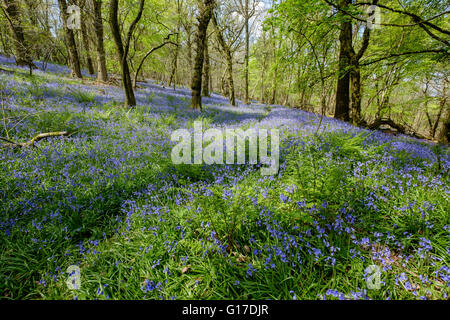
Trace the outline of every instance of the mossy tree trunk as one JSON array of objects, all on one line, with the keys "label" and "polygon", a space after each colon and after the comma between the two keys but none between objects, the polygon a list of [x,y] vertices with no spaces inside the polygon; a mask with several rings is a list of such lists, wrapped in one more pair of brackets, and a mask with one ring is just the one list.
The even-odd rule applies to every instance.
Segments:
[{"label": "mossy tree trunk", "polygon": [[207,29],[210,21],[213,14],[214,0],[204,0],[200,4],[198,20],[198,27],[196,40],[197,46],[191,87],[192,91],[192,95],[191,106],[193,109],[200,110],[202,109],[202,103],[201,99],[203,67],[204,61],[205,43],[207,35]]}]

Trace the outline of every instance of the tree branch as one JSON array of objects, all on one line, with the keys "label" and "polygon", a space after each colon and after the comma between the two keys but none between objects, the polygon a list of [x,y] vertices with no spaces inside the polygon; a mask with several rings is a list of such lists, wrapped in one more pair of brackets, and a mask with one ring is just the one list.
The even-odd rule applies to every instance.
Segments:
[{"label": "tree branch", "polygon": [[34,144],[39,141],[47,138],[61,136],[69,136],[70,134],[69,132],[65,131],[63,132],[58,132],[42,133],[37,135],[29,141],[27,142],[21,143],[17,143],[8,139],[1,137],[0,136],[0,140],[7,142],[9,143],[1,146],[3,148],[7,148],[24,147],[22,148],[30,147],[34,147]]},{"label": "tree branch", "polygon": [[365,62],[360,64],[361,66],[365,66],[373,64],[390,58],[402,56],[407,55],[419,54],[432,53],[440,53],[447,54],[447,51],[444,49],[429,49],[431,50],[412,51],[400,53],[393,53],[388,55],[371,61]]}]

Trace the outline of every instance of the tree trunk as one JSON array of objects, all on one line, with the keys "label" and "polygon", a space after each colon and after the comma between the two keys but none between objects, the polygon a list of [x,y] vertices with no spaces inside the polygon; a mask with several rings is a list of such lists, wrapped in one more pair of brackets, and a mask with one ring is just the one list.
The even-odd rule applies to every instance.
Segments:
[{"label": "tree trunk", "polygon": [[[365,121],[361,117],[361,104],[362,96],[361,92],[362,88],[361,84],[361,80],[360,61],[367,49],[369,45],[371,33],[369,26],[367,25],[365,28],[363,35],[362,43],[361,47],[357,53],[355,51],[351,43],[350,42],[351,64],[351,68],[350,75],[351,81],[352,103],[351,110],[352,108],[352,119],[354,125],[366,125]],[[378,0],[373,0],[372,2],[374,6],[378,3]],[[369,19],[373,16],[374,12],[369,15]]]},{"label": "tree trunk", "polygon": [[235,91],[235,89],[233,77],[233,67],[231,53],[230,53],[228,54],[227,55],[227,74],[229,89],[229,99],[230,103],[232,106],[236,106]]},{"label": "tree trunk", "polygon": [[110,5],[110,13],[109,20],[114,41],[116,46],[119,59],[121,67],[122,78],[122,82],[125,92],[125,107],[132,107],[136,106],[136,99],[134,94],[133,85],[131,79],[129,67],[127,59],[131,39],[134,29],[141,18],[144,8],[145,0],[141,0],[138,14],[135,19],[132,23],[129,28],[125,45],[123,44],[118,21],[118,0],[111,0]]},{"label": "tree trunk", "polygon": [[358,125],[361,124],[361,75],[360,70],[359,61],[354,61],[352,67],[350,75],[351,83],[351,102],[352,120],[354,125]]},{"label": "tree trunk", "polygon": [[168,87],[171,87],[173,83],[173,89],[176,90],[176,73],[178,64],[179,48],[180,41],[179,40],[179,35],[180,29],[179,27],[176,42],[177,46],[175,48],[174,54],[172,62],[172,67],[170,76],[168,84]]},{"label": "tree trunk", "polygon": [[11,57],[10,56],[10,48],[8,44],[7,43],[7,36],[6,29],[0,21],[0,39],[2,46],[2,51],[7,58]]},{"label": "tree trunk", "polygon": [[85,5],[83,12],[82,10],[81,22],[81,31],[82,41],[85,52],[86,59],[86,63],[88,70],[89,74],[92,75],[95,73],[90,51],[91,51],[90,46],[90,41],[88,36],[88,32],[86,23],[86,19],[88,19],[88,17],[84,14],[84,10],[88,10],[87,9]]},{"label": "tree trunk", "polygon": [[58,0],[61,15],[63,22],[65,37],[67,47],[69,56],[69,62],[71,70],[71,76],[73,77],[82,78],[79,56],[76,44],[73,30],[68,28],[67,22],[68,16],[67,7],[68,9],[66,0]]},{"label": "tree trunk", "polygon": [[278,74],[278,65],[275,61],[275,66],[272,85],[272,95],[269,103],[271,104],[275,104],[276,100],[277,91],[278,81],[277,82]]},{"label": "tree trunk", "polygon": [[25,40],[24,32],[21,23],[19,13],[19,9],[18,5],[15,0],[3,0],[2,4],[2,8],[8,21],[10,28],[14,44],[16,59],[16,64],[19,66],[29,66],[30,68],[35,67],[30,56],[29,52],[29,48]]},{"label": "tree trunk", "polygon": [[196,39],[197,47],[191,88],[192,90],[192,97],[191,106],[193,109],[200,110],[202,109],[202,99],[201,95],[202,85],[202,74],[204,61],[205,43],[206,38],[207,34],[207,29],[210,21],[213,14],[214,0],[203,0],[203,8],[200,8],[200,13],[198,19],[198,24],[197,37]]},{"label": "tree trunk", "polygon": [[191,27],[188,27],[186,30],[187,35],[186,44],[187,48],[188,72],[189,76],[188,83],[191,84],[192,84],[192,74],[190,71],[192,67],[193,69],[192,47],[192,40]]},{"label": "tree trunk", "polygon": [[236,106],[235,92],[233,76],[233,61],[232,57],[231,48],[227,45],[220,29],[217,23],[215,16],[213,15],[212,19],[215,30],[216,31],[217,39],[219,43],[226,60],[226,68],[229,90],[229,101],[232,106]]},{"label": "tree trunk", "polygon": [[263,65],[261,69],[261,85],[260,98],[260,102],[264,104],[265,102],[265,73],[266,61],[267,60],[263,59]]},{"label": "tree trunk", "polygon": [[449,131],[450,133],[450,109],[447,104],[447,106],[444,111],[443,117],[442,118],[443,120],[441,124],[437,129],[438,137],[439,142],[447,144],[450,142]]},{"label": "tree trunk", "polygon": [[106,64],[106,57],[104,47],[104,33],[102,15],[102,0],[91,0],[93,5],[94,13],[94,21],[95,35],[96,45],[97,67],[97,81],[106,82],[108,81],[108,76]]},{"label": "tree trunk", "polygon": [[249,47],[250,42],[249,23],[249,0],[245,0],[245,54],[244,69],[245,67],[244,74],[244,104],[248,105],[249,103]]},{"label": "tree trunk", "polygon": [[182,2],[179,1],[181,0],[177,0],[177,11],[178,17],[177,24],[176,45],[175,50],[173,54],[171,71],[168,86],[169,87],[171,87],[173,83],[173,89],[176,90],[176,75],[178,64],[178,60],[180,48],[180,36],[182,24],[181,16],[182,12]]},{"label": "tree trunk", "polygon": [[205,97],[210,97],[209,87],[210,83],[210,64],[209,53],[208,44],[208,40],[206,37],[205,44],[205,49],[204,53],[205,57],[203,73],[203,83],[202,96]]},{"label": "tree trunk", "polygon": [[[335,112],[334,117],[344,121],[349,121],[350,117],[349,113],[350,109],[350,72],[352,40],[352,25],[351,18],[344,15],[342,17],[340,36],[339,38],[340,42],[339,67],[338,76],[336,98]],[[349,4],[351,4],[351,0],[340,0],[338,6],[342,9],[348,9]]]},{"label": "tree trunk", "polygon": [[225,97],[229,96],[229,93],[228,82],[226,78],[227,72],[226,68],[225,68],[223,73],[220,79],[221,91],[222,96]]},{"label": "tree trunk", "polygon": [[[440,110],[437,118],[432,130],[433,130],[433,136],[437,135],[440,142],[448,144],[450,140],[449,138],[450,116],[450,108],[448,102],[448,98],[446,92],[448,82],[444,80],[442,93],[440,105]],[[440,126],[439,124],[439,120],[442,119]]]}]

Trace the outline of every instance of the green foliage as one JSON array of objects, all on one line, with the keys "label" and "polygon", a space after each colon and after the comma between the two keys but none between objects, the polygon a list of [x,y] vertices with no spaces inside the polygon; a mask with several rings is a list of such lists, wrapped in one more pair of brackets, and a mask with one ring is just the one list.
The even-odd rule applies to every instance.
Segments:
[{"label": "green foliage", "polygon": [[351,189],[348,174],[348,170],[353,167],[355,161],[362,161],[364,150],[362,145],[366,138],[365,134],[361,134],[354,136],[338,132],[336,133],[329,133],[324,136],[319,136],[307,141],[303,144],[293,150],[288,159],[287,171],[287,182],[297,185],[302,198],[315,204],[321,203],[323,201],[337,201],[347,196]]},{"label": "green foliage", "polygon": [[77,102],[82,103],[91,104],[95,102],[95,97],[96,97],[95,93],[88,91],[79,89],[72,92],[71,91],[71,95],[75,98]]}]

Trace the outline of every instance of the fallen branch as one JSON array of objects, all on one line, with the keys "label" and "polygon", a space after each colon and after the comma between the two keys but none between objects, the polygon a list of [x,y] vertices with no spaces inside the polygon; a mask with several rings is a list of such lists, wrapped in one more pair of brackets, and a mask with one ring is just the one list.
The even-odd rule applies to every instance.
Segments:
[{"label": "fallen branch", "polygon": [[377,130],[383,125],[387,125],[392,128],[398,131],[396,132],[402,134],[403,134],[415,137],[415,138],[427,140],[433,140],[428,137],[422,135],[414,131],[413,129],[408,126],[400,125],[402,124],[397,123],[391,119],[377,119],[371,124],[367,127],[371,130]]},{"label": "fallen branch", "polygon": [[9,70],[1,68],[0,67],[0,71],[8,74],[14,74],[14,71]]},{"label": "fallen branch", "polygon": [[373,123],[369,125],[369,129],[371,130],[375,130],[379,129],[382,125],[387,125],[395,129],[400,133],[404,134],[406,133],[406,129],[401,125],[397,123],[390,119],[378,119],[373,122]]},{"label": "fallen branch", "polygon": [[1,137],[0,136],[0,140],[7,142],[9,143],[2,145],[2,148],[11,148],[20,147],[25,148],[30,147],[34,147],[34,144],[39,141],[47,138],[61,136],[69,136],[70,134],[71,133],[65,131],[63,132],[58,132],[42,133],[37,135],[29,141],[27,142],[21,143],[17,143],[11,140]]}]

